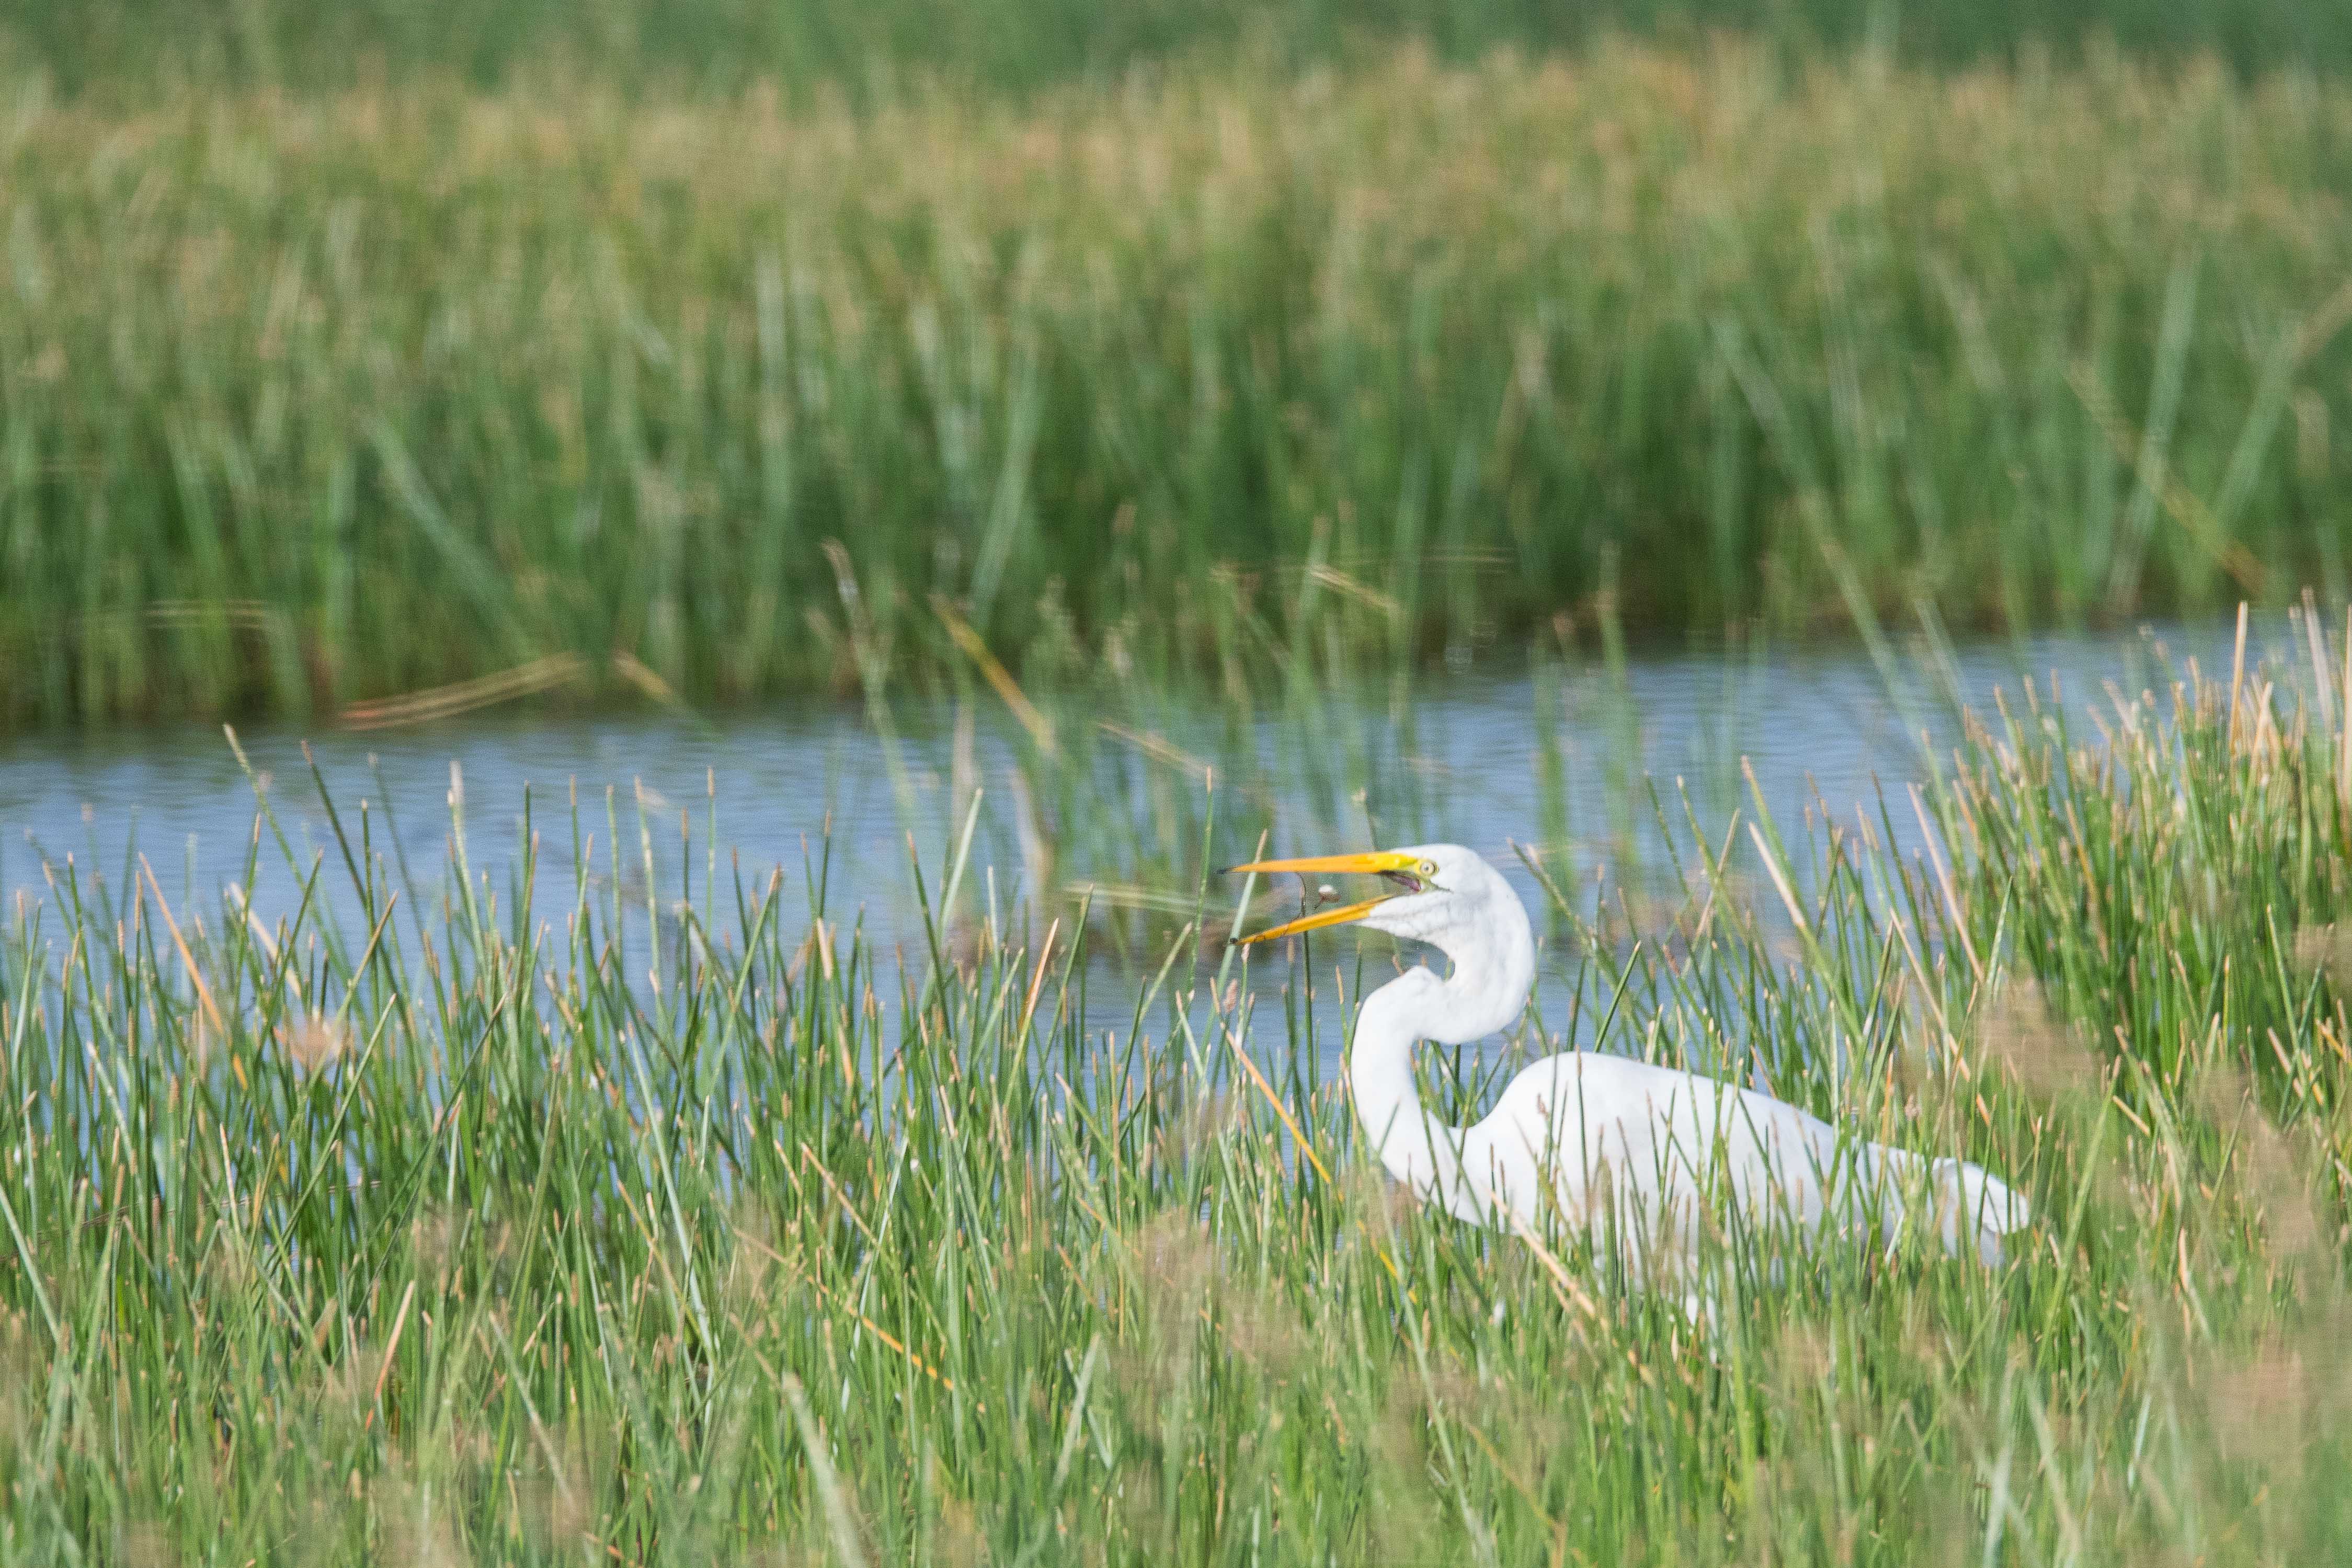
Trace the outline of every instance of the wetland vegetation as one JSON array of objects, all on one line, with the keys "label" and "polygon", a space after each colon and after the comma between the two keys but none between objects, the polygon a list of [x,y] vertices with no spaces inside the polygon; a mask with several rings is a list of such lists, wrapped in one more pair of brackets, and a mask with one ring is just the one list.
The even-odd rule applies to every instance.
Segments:
[{"label": "wetland vegetation", "polygon": [[[1774,1282],[1766,1259],[1725,1246],[1716,1323],[1628,1291],[1566,1231],[1528,1244],[1397,1203],[1363,1156],[1303,990],[1375,984],[1386,952],[1326,944],[1239,988],[1239,960],[1178,934],[1122,1026],[1087,1027],[1084,921],[993,919],[953,850],[923,865],[933,935],[893,962],[843,922],[783,922],[775,881],[697,863],[667,900],[676,940],[631,945],[621,868],[540,903],[530,876],[457,878],[427,910],[352,801],[323,856],[256,844],[257,876],[292,881],[296,913],[265,925],[236,897],[172,899],[142,866],[126,885],[61,862],[48,898],[17,902],[0,948],[5,1053],[0,1158],[10,1263],[0,1270],[0,1479],[16,1555],[160,1561],[808,1561],[1977,1563],[2328,1560],[2352,1541],[2352,1503],[2325,1479],[2352,1437],[2346,1363],[2347,864],[2352,862],[2352,712],[2336,647],[2314,637],[2313,675],[2262,667],[2127,696],[2084,733],[2030,699],[1971,735],[1914,802],[1811,835],[1763,816],[1675,829],[1683,894],[1639,905],[1560,888],[1548,966],[1566,998],[1499,1051],[1431,1062],[1431,1093],[1465,1103],[1556,1036],[1742,1074],[1887,1139],[1968,1151],[2030,1191],[2040,1220],[2001,1269],[1836,1250]],[[532,835],[591,868],[647,855],[639,824],[537,803]],[[359,918],[328,922],[317,886],[346,878]],[[1193,863],[1195,920],[1237,914]],[[1895,849],[1895,812],[1932,824],[1933,851]]]},{"label": "wetland vegetation", "polygon": [[2348,591],[2352,93],[2335,78],[2130,61],[1930,74],[1868,54],[1788,62],[1762,46],[1721,39],[1687,52],[1611,43],[1580,57],[1444,65],[1411,48],[1341,71],[1195,65],[1024,99],[914,90],[877,105],[631,92],[583,77],[476,89],[425,77],[319,94],[177,86],[123,109],[13,85],[0,162],[12,307],[0,319],[0,721],[18,729],[184,714],[310,716],[460,682],[716,704],[789,691],[940,686],[995,668],[1029,686],[1230,677],[1318,647],[1366,667],[1522,657],[1531,639],[1591,648],[1604,598],[1633,637],[1847,632],[1927,607],[1954,629],[2082,623]]},{"label": "wetland vegetation", "polygon": [[[0,733],[35,757],[66,732],[193,715],[409,730],[499,703],[648,702],[696,734],[729,704],[837,692],[866,810],[908,841],[904,908],[869,924],[809,798],[749,856],[661,797],[515,790],[513,834],[488,846],[454,769],[443,865],[418,856],[419,792],[248,768],[257,815],[235,873],[52,843],[11,851],[0,925],[0,1560],[47,1563],[2257,1563],[2352,1555],[2352,636],[2351,597],[2352,26],[2317,3],[2016,8],[1629,1],[1579,21],[1507,1],[1263,8],[1237,44],[1223,7],[683,5],[426,10],[110,0],[0,19]],[[1545,905],[1538,1005],[1512,1038],[1425,1061],[1432,1103],[1465,1113],[1531,1053],[1579,1043],[1741,1077],[1878,1139],[1980,1159],[2029,1195],[2038,1219],[1999,1268],[1835,1248],[1794,1269],[1720,1237],[1708,1314],[1631,1291],[1571,1229],[1497,1238],[1400,1200],[1367,1156],[1336,1071],[1349,1004],[1404,954],[1353,937],[1244,958],[1219,939],[1251,913],[1210,873],[1270,831],[1334,847],[1493,831],[1465,783],[1486,767],[1533,778],[1512,874]],[[1726,693],[1818,632],[1858,637],[1893,714],[1948,724],[1870,799],[1788,806],[1687,702],[1689,786],[1653,779],[1632,670],[1646,636],[1719,657]],[[2279,655],[2176,664],[2085,701],[2016,687],[1962,723],[1952,633],[2218,616],[2239,601],[2303,605]],[[1515,745],[1429,756],[1430,666],[1511,671]],[[1859,705],[1823,702],[1778,742],[1852,732]]]}]

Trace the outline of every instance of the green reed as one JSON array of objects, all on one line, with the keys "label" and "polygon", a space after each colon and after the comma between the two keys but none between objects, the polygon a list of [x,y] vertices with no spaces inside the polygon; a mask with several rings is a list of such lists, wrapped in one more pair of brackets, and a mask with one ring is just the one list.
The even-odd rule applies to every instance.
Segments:
[{"label": "green reed", "polygon": [[1747,30],[1794,53],[1868,46],[1921,62],[1957,63],[2114,47],[2160,56],[2210,50],[2245,72],[2281,68],[2338,69],[2352,64],[2352,24],[2330,0],[2071,0],[2067,5],[1895,5],[1884,0],[1612,0],[1570,7],[1528,0],[1202,0],[1187,5],[1151,0],[1109,7],[1052,0],[940,8],[909,0],[805,0],[785,6],[748,0],[511,0],[496,7],[420,6],[395,0],[352,0],[330,7],[281,0],[89,0],[72,6],[20,5],[0,18],[0,40],[75,93],[122,97],[184,79],[313,90],[343,88],[378,74],[449,73],[488,86],[562,62],[617,83],[730,90],[769,78],[803,92],[887,93],[903,79],[938,75],[992,91],[1019,93],[1236,46],[1299,69],[1412,39],[1459,60],[1504,47],[1539,51],[1582,46],[1614,31],[1675,40],[1718,29]]},{"label": "green reed", "polygon": [[1339,74],[1197,68],[1008,105],[950,90],[793,110],[772,93],[646,99],[569,77],[486,94],[409,79],[326,97],[175,88],[116,110],[8,87],[0,175],[10,307],[0,318],[0,716],[10,727],[193,713],[314,712],[484,677],[498,690],[726,703],[790,689],[944,690],[990,660],[1031,689],[1204,677],[1222,684],[1342,661],[1369,673],[1602,635],[1604,600],[1630,636],[1874,627],[1924,605],[1957,628],[2090,620],[2345,590],[2347,468],[2352,91],[2325,81],[2128,65],[1924,76],[1871,58],[1790,67],[1759,47],[1724,43],[1678,54],[1612,45],[1574,62],[1442,68],[1410,51]]},{"label": "green reed", "polygon": [[[1759,816],[1676,833],[1677,896],[1599,904],[1562,890],[1548,1032],[1740,1073],[1885,1138],[1986,1160],[2032,1194],[2038,1218],[2002,1269],[1829,1249],[1773,1283],[1769,1258],[1725,1250],[1712,1324],[1622,1290],[1571,1238],[1495,1239],[1397,1199],[1357,1139],[1328,1055],[1334,969],[1351,999],[1387,966],[1378,942],[1243,959],[1178,936],[1134,1026],[1087,1022],[1089,988],[1108,985],[1066,904],[950,939],[982,868],[926,854],[929,937],[894,964],[829,913],[825,865],[733,871],[689,852],[688,883],[622,894],[648,828],[621,814],[531,802],[526,863],[503,882],[470,873],[460,832],[438,904],[378,850],[377,809],[342,800],[317,860],[259,831],[245,884],[275,883],[294,913],[264,925],[232,896],[59,863],[0,937],[0,1538],[25,1562],[2079,1563],[2335,1561],[2352,1542],[2347,1333],[2346,879],[2352,808],[2343,647],[2309,628],[2312,674],[2220,670],[2104,708],[2081,736],[2045,698],[1977,728],[1921,794],[1808,839]],[[1486,1064],[1433,1065],[1432,1092],[1465,1107],[1542,1040],[1532,1029]],[[1162,890],[1202,921],[1240,913],[1182,857]],[[583,878],[564,893],[529,864],[552,835]],[[785,918],[782,877],[817,889],[815,921]],[[1139,860],[1164,831],[1148,802],[1133,817]],[[1895,848],[1905,821],[1934,824],[1933,853]]]}]

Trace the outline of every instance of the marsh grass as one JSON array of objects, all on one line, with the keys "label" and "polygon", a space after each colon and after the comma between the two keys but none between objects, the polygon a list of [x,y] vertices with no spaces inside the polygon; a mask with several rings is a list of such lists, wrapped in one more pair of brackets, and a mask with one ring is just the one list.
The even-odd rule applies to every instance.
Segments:
[{"label": "marsh grass", "polygon": [[573,5],[522,0],[494,7],[423,6],[375,0],[323,7],[286,0],[93,0],[75,7],[16,6],[0,31],[11,52],[78,94],[121,98],[178,81],[334,90],[377,74],[448,73],[489,87],[558,61],[618,85],[730,90],[769,78],[801,92],[887,93],[939,77],[966,88],[1013,94],[1234,49],[1237,43],[1293,70],[1417,40],[1454,60],[1507,46],[1538,52],[1586,45],[1614,31],[1680,40],[1717,28],[1749,31],[1796,55],[1863,47],[1899,51],[1906,60],[1948,64],[2120,47],[2158,58],[2211,51],[2246,72],[2284,68],[2330,69],[2352,64],[2352,26],[2326,0],[2077,0],[2065,5],[1895,5],[1866,0],[1618,0],[1569,8],[1535,0],[1210,1],[1188,5],[1149,0],[1108,7],[1048,0],[940,8],[908,0],[810,0],[786,7],[743,0],[593,0]]},{"label": "marsh grass", "polygon": [[1878,631],[1924,605],[1958,631],[2282,601],[2303,581],[2345,591],[2350,91],[2331,79],[2124,62],[1931,75],[1868,56],[1792,65],[1759,46],[1717,41],[1677,52],[1612,43],[1573,60],[1443,66],[1410,48],[1329,73],[1205,63],[1012,103],[952,90],[793,106],[774,91],[646,96],[562,73],[486,93],[408,76],[329,94],[176,86],[112,109],[9,81],[0,165],[10,301],[0,330],[0,724],[57,725],[185,713],[391,713],[551,687],[551,700],[732,702],[787,690],[944,692],[993,667],[1034,691],[1472,663],[1543,640],[1588,651],[1624,637]]},{"label": "marsh grass", "polygon": [[[1,939],[0,1516],[16,1554],[145,1561],[2100,1563],[2334,1561],[2352,1541],[2346,1287],[2347,1021],[2339,977],[2352,807],[2340,650],[2315,643],[2315,677],[2245,671],[2111,705],[2095,741],[2022,702],[1971,734],[1919,797],[1938,855],[1896,853],[1891,816],[1801,838],[1761,818],[1726,852],[1686,848],[1687,903],[1633,933],[1627,913],[1562,900],[1570,1033],[1607,1021],[1608,1048],[1734,1070],[1885,1138],[1986,1160],[2032,1193],[2039,1219],[2000,1269],[1832,1249],[1773,1284],[1769,1258],[1725,1248],[1712,1325],[1613,1285],[1612,1265],[1564,1234],[1498,1239],[1416,1208],[1379,1177],[1320,1060],[1306,986],[1377,984],[1381,959],[1302,953],[1254,1021],[1238,957],[1171,944],[1165,984],[1133,1028],[1088,1029],[1081,946],[1008,923],[890,965],[842,925],[786,929],[772,878],[724,872],[677,889],[680,939],[647,959],[614,873],[536,907],[527,864],[502,886],[465,873],[436,909],[418,909],[354,808],[323,858],[248,868],[310,890],[280,922],[63,864]],[[615,815],[537,812],[581,867],[637,853],[644,832]],[[1431,1071],[1433,1093],[1465,1107],[1538,1040]],[[325,924],[315,879],[343,876],[364,915],[351,930]],[[948,857],[919,870],[944,899]]]}]

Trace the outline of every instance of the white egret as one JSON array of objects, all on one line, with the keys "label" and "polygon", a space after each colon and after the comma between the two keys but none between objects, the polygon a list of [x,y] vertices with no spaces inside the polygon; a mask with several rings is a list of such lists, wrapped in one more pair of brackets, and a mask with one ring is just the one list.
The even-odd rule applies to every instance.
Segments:
[{"label": "white egret", "polygon": [[1419,1196],[1465,1220],[1498,1228],[1539,1228],[1551,1209],[1576,1224],[1610,1227],[1632,1274],[1694,1265],[1707,1201],[1726,1201],[1750,1225],[1785,1225],[1804,1238],[1878,1231],[1888,1243],[1920,1204],[1948,1252],[1973,1249],[1988,1263],[1999,1261],[2001,1236],[2029,1222],[2029,1205],[1998,1178],[1972,1162],[1926,1157],[1861,1139],[1772,1096],[1675,1069],[1588,1051],[1550,1055],[1517,1073],[1486,1117],[1465,1128],[1444,1125],[1423,1108],[1412,1078],[1414,1043],[1466,1044],[1510,1026],[1524,1008],[1534,978],[1537,950],[1519,897],[1478,853],[1442,843],[1394,851],[1256,862],[1235,873],[1373,873],[1397,885],[1397,893],[1314,912],[1243,939],[1251,944],[1350,922],[1438,947],[1453,963],[1449,977],[1418,965],[1365,997],[1358,1014],[1349,1072],[1356,1112],[1390,1174]]}]

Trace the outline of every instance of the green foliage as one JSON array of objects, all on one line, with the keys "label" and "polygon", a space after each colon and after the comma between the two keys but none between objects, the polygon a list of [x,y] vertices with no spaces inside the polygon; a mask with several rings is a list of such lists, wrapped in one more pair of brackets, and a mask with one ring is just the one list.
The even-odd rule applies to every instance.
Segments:
[{"label": "green foliage", "polygon": [[1632,634],[1870,625],[1925,600],[1958,627],[2209,610],[2342,581],[2352,515],[2352,338],[2340,258],[2352,252],[2352,89],[2123,65],[1939,78],[1864,61],[1796,68],[1728,44],[1683,56],[1610,47],[1578,63],[1444,68],[1410,51],[1339,76],[1206,69],[1007,108],[954,93],[793,110],[769,96],[633,99],[580,80],[481,94],[408,82],[320,99],[188,89],[116,112],[16,90],[0,168],[11,308],[0,316],[0,718],[15,727],[189,712],[310,711],[562,659],[696,702],[932,682],[970,667],[955,619],[1026,684],[1265,668],[1317,643],[1373,670],[1467,656],[1615,613]]},{"label": "green foliage", "polygon": [[96,0],[72,5],[19,0],[0,25],[20,57],[71,91],[125,96],[173,78],[311,89],[346,87],[373,74],[451,73],[488,87],[560,61],[616,84],[663,82],[728,91],[761,78],[805,89],[876,89],[897,78],[937,73],[988,89],[1023,93],[1083,76],[1116,75],[1177,56],[1230,49],[1236,40],[1295,68],[1412,38],[1457,61],[1507,46],[1536,53],[1579,47],[1612,32],[1678,40],[1719,28],[1750,32],[1800,53],[1870,45],[1922,63],[1958,64],[2048,50],[2064,57],[2107,41],[2139,54],[2212,53],[2242,70],[2352,66],[2352,23],[2332,0],[2023,0],[2014,5],[1898,5],[1887,0],[1609,0],[1584,5],[1545,0],[1129,0],[1117,5],[1052,0],[943,6],[915,0],[509,0],[499,5],[365,0],[326,5],[283,0]]},{"label": "green foliage", "polygon": [[[302,912],[266,928],[234,900],[58,865],[53,897],[12,910],[0,956],[0,1535],[17,1557],[191,1562],[1087,1562],[2262,1563],[2340,1561],[2352,1544],[2352,1389],[2344,1365],[2347,1019],[2338,977],[2348,805],[2343,687],[2323,675],[2303,703],[2254,678],[2116,712],[2107,751],[2079,754],[2038,715],[1971,740],[1920,802],[1947,859],[1895,852],[1885,821],[1787,848],[1768,822],[1723,861],[1685,835],[1679,896],[1640,906],[1559,904],[1571,942],[1547,959],[1574,999],[1549,1026],[1675,1063],[1740,1064],[1781,1093],[1907,1145],[1982,1158],[2032,1195],[2038,1219],[2003,1268],[1833,1248],[1786,1269],[1736,1245],[1719,1254],[1713,1322],[1620,1291],[1574,1238],[1497,1239],[1397,1200],[1369,1168],[1297,986],[1331,970],[1329,945],[1280,967],[1288,1034],[1261,1027],[1180,935],[1161,989],[1129,1028],[1083,1026],[1089,967],[1070,942],[974,916],[976,875],[927,867],[938,936],[895,970],[838,924],[787,930],[774,883],[696,877],[631,904],[619,892],[644,831],[611,818],[539,825],[583,873],[561,908],[463,874],[428,913],[348,800],[323,862],[283,852]],[[354,928],[325,921],[319,878],[349,880]]]}]

